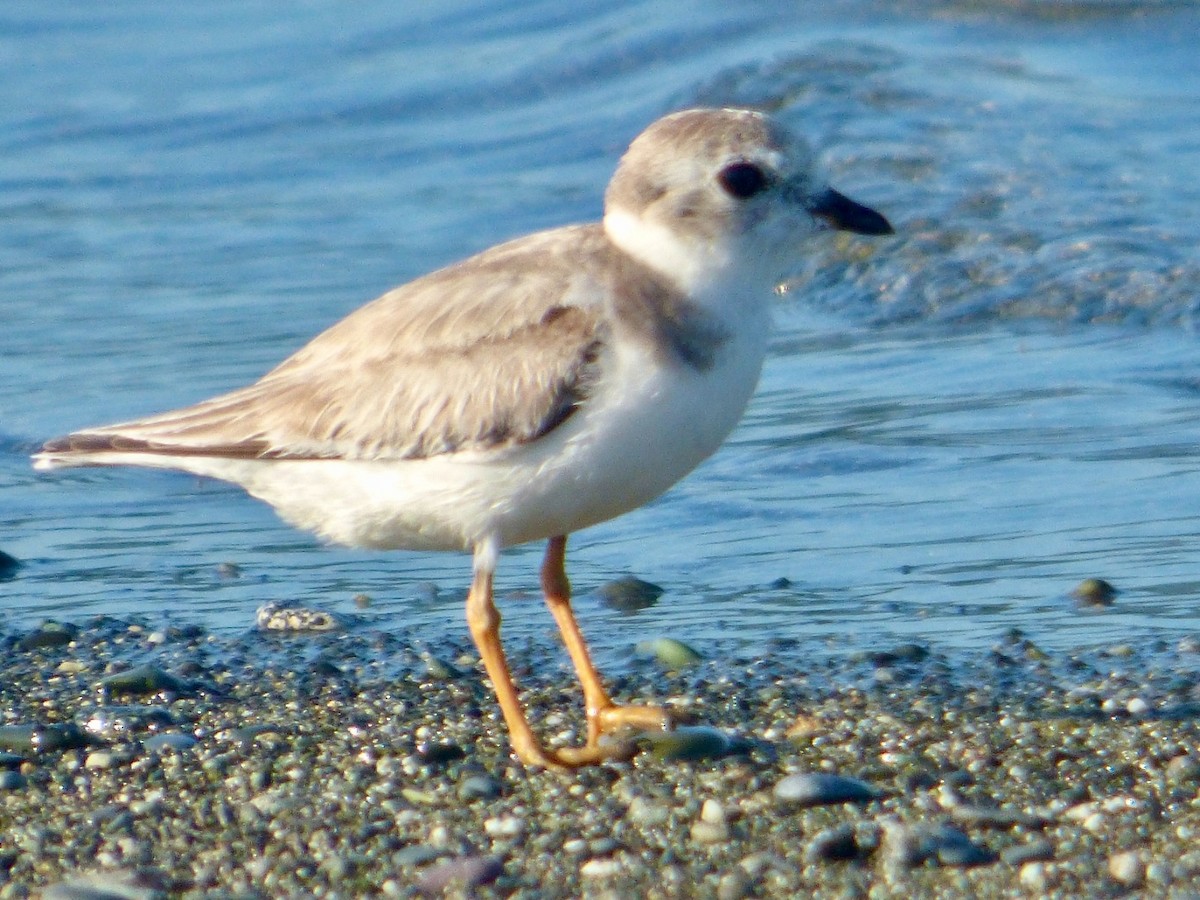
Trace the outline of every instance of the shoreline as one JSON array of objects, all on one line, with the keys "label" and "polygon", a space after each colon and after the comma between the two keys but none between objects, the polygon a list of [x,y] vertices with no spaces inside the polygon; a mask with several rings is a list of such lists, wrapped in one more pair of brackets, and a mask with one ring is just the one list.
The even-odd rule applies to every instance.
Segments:
[{"label": "shoreline", "polygon": [[[634,760],[562,775],[525,769],[509,757],[506,730],[471,646],[458,634],[431,648],[380,630],[345,629],[289,635],[257,630],[230,639],[193,626],[155,630],[139,622],[101,617],[77,626],[5,635],[0,687],[0,898],[100,896],[65,892],[71,883],[133,897],[427,896],[628,897],[1062,896],[1189,895],[1200,890],[1199,656],[1195,643],[1075,654],[1044,651],[1015,634],[981,659],[965,660],[912,644],[872,653],[824,653],[802,644],[783,646],[769,658],[688,660],[677,673],[648,661],[607,680],[621,702],[660,702],[696,721],[668,742],[641,736]],[[576,742],[584,720],[565,655],[551,643],[527,640],[508,648],[535,728],[551,744]]]}]

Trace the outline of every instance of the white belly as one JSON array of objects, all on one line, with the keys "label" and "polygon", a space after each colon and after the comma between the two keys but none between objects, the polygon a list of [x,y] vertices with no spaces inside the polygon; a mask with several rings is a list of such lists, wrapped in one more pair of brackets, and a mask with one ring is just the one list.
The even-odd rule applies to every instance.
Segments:
[{"label": "white belly", "polygon": [[572,532],[620,515],[657,497],[716,450],[739,421],[758,379],[766,343],[766,321],[761,328],[745,328],[724,350],[714,368],[704,372],[676,363],[662,365],[643,348],[623,345],[606,360],[601,389],[565,423],[538,441],[497,452],[454,454],[412,461],[374,461],[308,460],[234,463],[234,468],[204,473],[240,483],[252,494],[273,505],[284,519],[336,543],[379,548],[466,549],[488,537],[503,547]]}]

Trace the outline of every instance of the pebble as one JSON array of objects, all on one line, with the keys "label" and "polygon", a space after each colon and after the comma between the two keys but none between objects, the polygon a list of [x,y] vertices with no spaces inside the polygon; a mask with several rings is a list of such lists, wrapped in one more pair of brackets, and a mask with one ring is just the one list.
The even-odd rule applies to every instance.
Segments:
[{"label": "pebble", "polygon": [[494,817],[486,820],[483,825],[485,833],[494,838],[509,840],[519,837],[524,833],[526,825],[525,820],[517,816]]},{"label": "pebble", "polygon": [[117,764],[119,758],[117,754],[104,750],[99,750],[89,753],[86,757],[84,763],[84,767],[88,769],[108,769]]},{"label": "pebble", "polygon": [[884,835],[883,848],[889,863],[905,868],[914,868],[930,862],[945,866],[972,866],[988,864],[999,859],[995,853],[973,842],[964,832],[945,824],[929,824],[911,825],[892,819],[884,821]]},{"label": "pebble", "polygon": [[94,710],[81,720],[82,727],[92,736],[108,741],[117,741],[146,730],[175,726],[176,722],[166,708],[153,706],[117,705],[109,705]]},{"label": "pebble", "polygon": [[423,653],[421,656],[425,666],[424,671],[425,676],[431,679],[443,681],[456,679],[462,677],[462,672],[452,664],[429,653]]},{"label": "pebble", "polygon": [[489,775],[473,775],[464,779],[458,786],[458,796],[465,800],[481,799],[486,800],[496,799],[503,794],[503,786],[501,782]]},{"label": "pebble", "polygon": [[98,688],[104,697],[125,696],[147,696],[161,693],[168,694],[177,694],[184,693],[188,687],[187,683],[154,665],[143,665],[107,676],[99,681]]},{"label": "pebble", "polygon": [[665,591],[658,585],[630,576],[625,576],[605,583],[595,590],[599,598],[606,606],[622,612],[635,612],[652,607]]},{"label": "pebble", "polygon": [[591,858],[581,865],[579,872],[582,877],[592,879],[600,879],[612,877],[620,872],[621,864],[619,860],[611,857]]},{"label": "pebble", "polygon": [[28,760],[25,755],[4,751],[0,751],[0,768],[5,769],[15,769],[19,767]]},{"label": "pebble", "polygon": [[743,751],[744,745],[733,740],[721,730],[707,726],[680,726],[669,731],[657,732],[647,732],[639,737],[648,745],[653,756],[664,761],[695,761],[719,758]]},{"label": "pebble", "polygon": [[450,742],[431,742],[420,744],[417,749],[417,757],[421,765],[433,767],[442,766],[465,758],[467,752],[460,746]]},{"label": "pebble", "polygon": [[178,732],[155,734],[143,740],[142,744],[146,750],[158,752],[167,751],[180,752],[192,749],[199,743],[193,735]]},{"label": "pebble", "polygon": [[635,647],[636,652],[642,655],[652,656],[663,668],[669,671],[679,671],[695,665],[703,660],[702,655],[692,647],[674,638],[658,638],[653,640],[640,642]]},{"label": "pebble", "polygon": [[1126,851],[1112,855],[1108,861],[1108,870],[1113,879],[1126,886],[1132,888],[1140,887],[1145,882],[1146,866],[1139,853],[1135,851]]},{"label": "pebble", "polygon": [[1192,782],[1200,778],[1200,761],[1193,755],[1189,753],[1179,755],[1172,758],[1166,766],[1166,775],[1172,781],[1178,783]]},{"label": "pebble", "polygon": [[773,790],[776,800],[799,807],[870,801],[881,796],[880,792],[865,782],[855,778],[828,773],[816,772],[789,775],[777,782]]},{"label": "pebble", "polygon": [[423,865],[437,859],[443,855],[443,851],[431,846],[423,844],[414,844],[403,848],[394,853],[392,857],[392,863],[399,867]]},{"label": "pebble", "polygon": [[42,900],[164,900],[168,896],[163,878],[155,872],[142,870],[136,872],[118,870],[93,872],[77,875],[69,880],[48,886],[41,894]]},{"label": "pebble", "polygon": [[626,817],[629,822],[644,828],[653,828],[664,825],[671,818],[671,810],[665,804],[653,802],[644,797],[638,796],[631,801],[626,813]]},{"label": "pebble", "polygon": [[709,797],[702,803],[700,814],[700,821],[711,824],[725,824],[728,818],[725,807],[718,801]]},{"label": "pebble", "polygon": [[1053,859],[1055,854],[1053,845],[1048,841],[1042,840],[1036,840],[1026,843],[1014,845],[1004,848],[1000,853],[1000,860],[1011,865],[1021,865],[1029,862],[1040,861],[1049,861]]},{"label": "pebble", "polygon": [[753,895],[753,881],[747,873],[738,869],[723,874],[718,882],[716,895],[718,900],[740,900]]},{"label": "pebble", "polygon": [[1019,882],[1024,889],[1034,895],[1045,895],[1052,886],[1049,868],[1045,862],[1035,861],[1023,864],[1020,868],[1018,875]]},{"label": "pebble", "polygon": [[806,845],[804,852],[805,861],[812,862],[847,861],[858,859],[863,855],[857,840],[855,828],[849,824],[843,824],[817,832]]},{"label": "pebble", "polygon": [[1133,716],[1143,716],[1150,712],[1151,708],[1149,703],[1141,697],[1135,697],[1128,700],[1126,704],[1126,711]]},{"label": "pebble", "polygon": [[1016,827],[1022,827],[1032,829],[1042,829],[1054,820],[1049,816],[1018,810],[967,804],[954,804],[949,809],[950,815],[957,821],[967,826],[1006,829]]},{"label": "pebble", "polygon": [[47,620],[36,629],[26,634],[19,640],[17,645],[19,649],[26,651],[64,646],[75,640],[79,630],[76,626],[51,620]]},{"label": "pebble", "polygon": [[458,857],[437,864],[422,872],[418,880],[418,887],[426,893],[437,894],[452,886],[458,886],[469,892],[474,888],[493,883],[503,872],[503,863],[495,857],[471,855]]},{"label": "pebble", "polygon": [[10,770],[0,771],[0,791],[6,791],[17,790],[26,786],[28,782],[26,778],[21,773]]},{"label": "pebble", "polygon": [[49,753],[62,750],[83,748],[87,743],[87,737],[81,729],[73,723],[21,725],[8,725],[0,726],[0,749],[18,752],[44,752]]},{"label": "pebble", "polygon": [[690,835],[693,842],[704,844],[714,844],[727,842],[730,836],[729,826],[723,822],[717,823],[698,821],[691,826]]},{"label": "pebble", "polygon": [[260,630],[282,632],[327,632],[340,630],[346,626],[344,620],[335,612],[302,606],[292,601],[270,601],[256,611],[256,625]]},{"label": "pebble", "polygon": [[1111,583],[1101,578],[1087,578],[1080,582],[1071,592],[1071,596],[1082,605],[1093,607],[1105,607],[1112,606],[1119,592]]}]

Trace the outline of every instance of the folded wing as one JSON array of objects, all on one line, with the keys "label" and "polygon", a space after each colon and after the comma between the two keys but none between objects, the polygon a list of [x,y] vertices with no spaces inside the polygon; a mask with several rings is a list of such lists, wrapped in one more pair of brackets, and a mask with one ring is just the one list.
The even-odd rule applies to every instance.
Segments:
[{"label": "folded wing", "polygon": [[572,240],[563,242],[563,231],[533,235],[500,246],[387,293],[343,319],[250,386],[186,408],[135,421],[78,432],[47,443],[38,461],[41,466],[86,464],[91,453],[270,458],[414,459],[468,450],[486,450],[535,440],[566,420],[590,393],[608,331],[603,311],[587,301],[596,295],[592,274],[598,235],[594,225],[570,229]]}]

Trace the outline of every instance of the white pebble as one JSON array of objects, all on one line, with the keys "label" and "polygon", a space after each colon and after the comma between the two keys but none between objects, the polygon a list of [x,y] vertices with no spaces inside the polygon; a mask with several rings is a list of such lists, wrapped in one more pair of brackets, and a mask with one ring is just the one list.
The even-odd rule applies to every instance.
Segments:
[{"label": "white pebble", "polygon": [[1143,883],[1145,875],[1145,866],[1137,851],[1128,851],[1115,854],[1109,858],[1109,873],[1117,881],[1129,887],[1137,887]]},{"label": "white pebble", "polygon": [[512,839],[520,836],[525,831],[525,821],[516,816],[490,818],[484,821],[483,826],[486,833],[493,838]]},{"label": "white pebble", "polygon": [[1019,880],[1022,887],[1027,891],[1036,895],[1044,894],[1050,886],[1049,872],[1044,862],[1037,861],[1026,863],[1020,867]]},{"label": "white pebble", "polygon": [[1150,711],[1150,705],[1143,699],[1139,697],[1134,697],[1127,702],[1126,707],[1129,714],[1137,716],[1144,715]]},{"label": "white pebble", "polygon": [[644,826],[653,827],[664,825],[670,817],[670,810],[667,806],[651,801],[639,796],[634,798],[629,805],[626,816],[631,822]]},{"label": "white pebble", "polygon": [[580,876],[587,878],[605,878],[615,876],[620,870],[620,864],[618,860],[611,858],[594,858],[585,862],[580,869]]},{"label": "white pebble", "polygon": [[727,820],[726,812],[723,806],[719,801],[709,798],[704,801],[700,813],[700,818],[702,822],[713,824],[724,824]]},{"label": "white pebble", "polygon": [[92,751],[86,758],[84,764],[85,768],[92,769],[107,769],[112,767],[116,761],[113,753],[105,751]]}]

